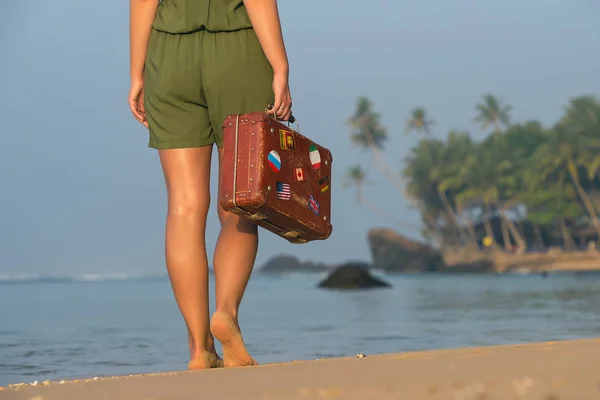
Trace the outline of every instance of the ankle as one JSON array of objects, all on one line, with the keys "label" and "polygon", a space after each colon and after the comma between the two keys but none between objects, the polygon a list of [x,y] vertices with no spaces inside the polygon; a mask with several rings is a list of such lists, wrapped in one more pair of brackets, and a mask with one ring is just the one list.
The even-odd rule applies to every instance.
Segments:
[{"label": "ankle", "polygon": [[204,349],[202,348],[191,348],[190,351],[190,359],[192,360],[194,359],[205,358],[211,355],[215,355],[216,351],[213,346],[213,348]]},{"label": "ankle", "polygon": [[211,334],[210,337],[202,341],[197,341],[191,340],[189,344],[190,356],[191,354],[192,358],[203,355],[207,353],[216,353],[213,336]]},{"label": "ankle", "polygon": [[238,309],[235,307],[217,307],[215,313],[219,313],[229,317],[237,321],[238,313]]}]

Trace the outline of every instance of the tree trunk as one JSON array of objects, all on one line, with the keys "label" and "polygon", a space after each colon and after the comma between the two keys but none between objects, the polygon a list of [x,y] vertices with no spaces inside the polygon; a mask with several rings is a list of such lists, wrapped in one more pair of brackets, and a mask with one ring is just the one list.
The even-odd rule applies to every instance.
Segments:
[{"label": "tree trunk", "polygon": [[356,193],[356,199],[359,204],[362,203],[362,197],[363,199],[362,190],[362,184],[357,181],[355,181]]},{"label": "tree trunk", "polygon": [[429,230],[435,238],[439,245],[439,248],[443,249],[445,248],[445,244],[443,235],[440,231],[434,218],[430,214],[422,213],[422,217],[426,222],[424,223],[425,229],[429,228]]},{"label": "tree trunk", "polygon": [[541,230],[540,226],[537,224],[535,225],[534,226],[534,230],[536,238],[536,244],[540,246],[543,249],[547,248],[546,247]]},{"label": "tree trunk", "polygon": [[[523,239],[527,246],[529,243],[527,240],[527,235],[525,230],[525,226],[522,220],[517,225],[516,223],[517,230]],[[524,216],[520,216],[523,218],[524,218]]]},{"label": "tree trunk", "polygon": [[595,209],[589,197],[585,192],[579,183],[579,180],[577,174],[577,169],[573,161],[569,161],[568,165],[568,169],[573,182],[576,189],[580,197],[584,204],[588,214],[595,229],[600,238],[600,226]]},{"label": "tree trunk", "polygon": [[568,230],[565,223],[564,218],[560,218],[559,221],[560,226],[561,234],[563,238],[563,246],[565,250],[570,251],[575,247],[575,245],[573,239]]},{"label": "tree trunk", "polygon": [[501,226],[502,236],[504,244],[504,248],[506,252],[511,252],[512,243],[510,238],[510,234],[508,228],[506,220],[506,218],[502,217],[501,220]]},{"label": "tree trunk", "polygon": [[[442,191],[438,186],[437,190],[441,200],[445,207],[447,211],[447,213],[451,218],[452,223],[455,227],[457,231],[459,238],[464,239],[464,233],[466,233],[460,226],[458,222],[458,218],[451,205],[444,191]],[[467,232],[467,240],[464,241],[467,242],[469,238]]]},{"label": "tree trunk", "polygon": [[490,237],[492,241],[490,248],[495,248],[497,247],[494,234],[489,219],[489,205],[488,207],[487,204],[484,207],[483,218],[484,230],[485,228],[486,236]]},{"label": "tree trunk", "polygon": [[503,219],[507,225],[508,228],[510,232],[518,247],[518,252],[519,254],[523,254],[526,250],[527,244],[523,237],[511,219],[502,215]]},{"label": "tree trunk", "polygon": [[402,189],[402,179],[395,170],[395,169],[391,167],[389,163],[381,151],[377,147],[373,138],[370,133],[366,135],[369,148],[370,148],[374,155],[375,161],[380,167],[381,171],[401,193],[405,197],[406,197]]},{"label": "tree trunk", "polygon": [[469,217],[468,226],[469,231],[473,242],[474,248],[475,249],[479,250],[479,246],[478,239],[476,234],[474,225],[471,219]]}]

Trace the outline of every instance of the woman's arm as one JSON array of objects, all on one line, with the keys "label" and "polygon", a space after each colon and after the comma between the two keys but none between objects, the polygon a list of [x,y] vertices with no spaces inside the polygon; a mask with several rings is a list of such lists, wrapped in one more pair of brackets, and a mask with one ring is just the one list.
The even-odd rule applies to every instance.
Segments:
[{"label": "woman's arm", "polygon": [[263,50],[274,71],[274,76],[273,87],[275,98],[274,106],[272,110],[278,118],[285,120],[289,119],[291,112],[291,97],[288,84],[289,72],[289,66],[281,28],[277,4],[277,0],[243,0],[255,32]]},{"label": "woman's arm", "polygon": [[130,74],[132,80],[143,79],[144,66],[148,43],[153,23],[160,0],[130,0]]},{"label": "woman's arm", "polygon": [[131,84],[128,101],[131,111],[136,119],[145,126],[148,127],[145,115],[145,110],[143,98],[143,91],[144,85],[143,81],[145,61],[149,39],[153,23],[160,0],[130,0],[130,68]]}]

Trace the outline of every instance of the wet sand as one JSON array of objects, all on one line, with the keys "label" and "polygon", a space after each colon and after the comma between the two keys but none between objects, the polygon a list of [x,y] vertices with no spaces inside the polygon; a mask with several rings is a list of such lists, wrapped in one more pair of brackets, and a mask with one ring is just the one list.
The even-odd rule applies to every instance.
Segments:
[{"label": "wet sand", "polygon": [[91,379],[75,381],[42,383],[4,388],[0,392],[0,399],[15,400],[168,400],[216,399],[223,400],[327,399],[408,400],[530,400],[600,400],[600,339],[581,340],[402,353],[371,356],[296,362],[256,366]]}]

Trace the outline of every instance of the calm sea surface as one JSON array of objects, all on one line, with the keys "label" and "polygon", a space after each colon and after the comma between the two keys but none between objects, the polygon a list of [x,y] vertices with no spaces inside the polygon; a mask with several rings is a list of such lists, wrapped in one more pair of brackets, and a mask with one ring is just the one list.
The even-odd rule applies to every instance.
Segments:
[{"label": "calm sea surface", "polygon": [[[571,274],[542,276],[429,275],[385,276],[393,285],[393,289],[358,292],[340,292],[317,289],[318,275],[271,276],[257,273],[252,277],[241,311],[240,320],[249,350],[259,363],[263,363],[427,349],[580,338],[600,336],[600,274],[577,275]],[[18,283],[13,281],[0,282],[0,385],[12,383],[186,369],[187,360],[187,334],[172,295],[168,280],[160,278],[143,280],[50,282],[42,280]]]}]

